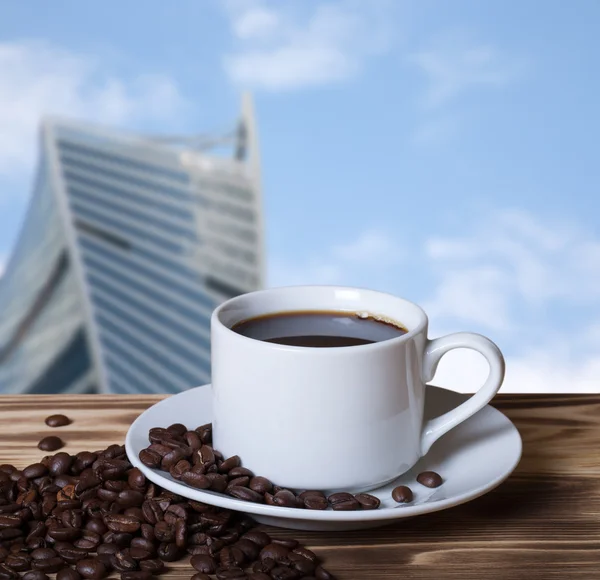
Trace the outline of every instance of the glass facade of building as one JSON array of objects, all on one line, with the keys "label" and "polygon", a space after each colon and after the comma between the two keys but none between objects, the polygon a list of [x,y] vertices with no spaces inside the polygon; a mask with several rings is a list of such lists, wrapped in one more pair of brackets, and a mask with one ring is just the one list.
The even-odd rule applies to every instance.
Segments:
[{"label": "glass facade of building", "polygon": [[97,392],[122,393],[176,392],[210,381],[210,315],[215,306],[232,296],[263,286],[262,213],[254,122],[248,103],[242,115],[246,153],[243,159],[211,156],[204,150],[53,120],[45,121],[41,134],[42,156],[37,183],[16,250],[0,283],[0,393]]}]

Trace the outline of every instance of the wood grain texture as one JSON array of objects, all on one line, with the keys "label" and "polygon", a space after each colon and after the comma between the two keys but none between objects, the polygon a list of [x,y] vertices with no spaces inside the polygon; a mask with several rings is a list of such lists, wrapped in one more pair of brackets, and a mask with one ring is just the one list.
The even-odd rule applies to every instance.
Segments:
[{"label": "wood grain texture", "polygon": [[[524,456],[515,473],[496,490],[468,504],[373,530],[339,533],[313,533],[270,529],[274,535],[298,538],[322,557],[328,567],[340,580],[417,579],[505,580],[600,579],[600,395],[500,395],[493,405],[512,419],[524,439]],[[129,425],[145,409],[163,397],[157,396],[30,396],[0,396],[0,463],[11,463],[21,467],[40,460],[44,453],[36,449],[37,442],[45,435],[59,435],[67,444],[64,450],[73,453],[85,449],[93,450],[123,442]],[[53,413],[64,413],[74,420],[71,425],[53,430],[46,426],[43,419]],[[170,567],[168,578],[190,578],[192,570],[185,561]]]}]

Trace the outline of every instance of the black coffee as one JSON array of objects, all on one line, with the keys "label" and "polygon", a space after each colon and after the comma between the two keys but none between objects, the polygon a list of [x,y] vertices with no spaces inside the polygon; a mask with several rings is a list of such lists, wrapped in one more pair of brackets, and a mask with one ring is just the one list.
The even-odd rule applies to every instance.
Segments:
[{"label": "black coffee", "polygon": [[313,347],[340,347],[364,345],[391,339],[405,334],[407,330],[397,323],[379,319],[369,315],[358,313],[346,313],[335,311],[295,311],[276,313],[253,318],[239,322],[232,327],[234,331],[244,336],[268,342],[294,346]]}]

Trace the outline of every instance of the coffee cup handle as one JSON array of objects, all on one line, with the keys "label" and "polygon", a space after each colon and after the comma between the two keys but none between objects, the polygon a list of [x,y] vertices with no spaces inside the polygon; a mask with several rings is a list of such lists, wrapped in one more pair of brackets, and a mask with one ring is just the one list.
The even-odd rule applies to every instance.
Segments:
[{"label": "coffee cup handle", "polygon": [[421,439],[421,455],[425,455],[435,441],[448,431],[467,419],[485,406],[495,396],[502,384],[505,372],[505,363],[502,353],[494,343],[482,335],[466,332],[460,332],[427,341],[423,359],[423,379],[425,383],[432,380],[442,356],[451,350],[459,348],[465,348],[474,350],[482,354],[486,359],[489,365],[489,374],[483,386],[466,401],[454,409],[436,418],[429,420],[424,424]]}]

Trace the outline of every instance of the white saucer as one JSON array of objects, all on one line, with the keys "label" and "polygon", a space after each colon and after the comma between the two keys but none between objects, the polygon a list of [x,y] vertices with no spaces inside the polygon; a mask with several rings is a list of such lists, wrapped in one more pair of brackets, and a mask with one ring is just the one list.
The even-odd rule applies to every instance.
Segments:
[{"label": "white saucer", "polygon": [[[461,504],[483,495],[503,482],[516,467],[521,457],[522,445],[520,435],[510,420],[497,410],[488,406],[438,440],[427,455],[414,467],[391,484],[369,492],[381,499],[381,506],[378,510],[358,511],[321,511],[279,507],[247,502],[214,492],[194,489],[173,479],[169,474],[146,467],[139,460],[139,452],[148,445],[148,430],[153,427],[166,427],[174,423],[182,423],[190,428],[212,422],[210,385],[204,385],[167,398],[151,407],[139,416],[130,427],[126,439],[126,450],[131,463],[142,471],[149,480],[164,488],[187,498],[228,509],[246,513],[261,523],[293,529],[331,531],[361,529],[389,524],[396,520],[437,511]],[[461,403],[467,396],[436,387],[428,386],[425,412],[426,418],[435,417]],[[429,489],[416,482],[416,474],[429,470],[437,471],[445,481],[438,489]],[[391,499],[391,490],[398,485],[408,485],[414,492],[414,501],[409,504],[398,504]]]}]

